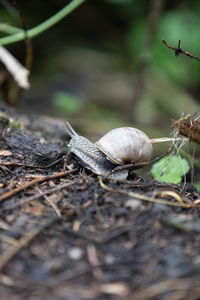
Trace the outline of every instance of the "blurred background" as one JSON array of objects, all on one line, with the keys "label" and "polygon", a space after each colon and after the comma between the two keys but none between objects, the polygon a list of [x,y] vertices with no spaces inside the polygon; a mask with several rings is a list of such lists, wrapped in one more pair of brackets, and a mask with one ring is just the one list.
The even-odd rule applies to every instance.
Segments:
[{"label": "blurred background", "polygon": [[[32,40],[33,54],[33,60],[30,78],[31,88],[19,95],[16,101],[14,83],[6,82],[2,78],[4,70],[2,66],[0,79],[1,89],[1,100],[13,103],[22,113],[47,115],[70,121],[78,132],[94,139],[112,128],[123,126],[134,126],[143,130],[151,137],[159,137],[172,134],[171,119],[179,119],[182,113],[192,114],[199,108],[200,94],[200,62],[183,55],[175,57],[174,52],[166,47],[162,42],[163,38],[171,45],[177,47],[178,40],[181,40],[181,48],[200,57],[200,1],[194,0],[86,0],[83,4],[58,24],[36,37]],[[20,27],[23,20],[27,29],[34,27],[50,17],[71,1],[55,0],[41,1],[37,0],[19,1],[0,0],[0,22]],[[25,41],[5,46],[23,65],[25,61],[26,51]],[[2,38],[6,33],[0,32]],[[19,12],[23,18],[19,18]]]}]

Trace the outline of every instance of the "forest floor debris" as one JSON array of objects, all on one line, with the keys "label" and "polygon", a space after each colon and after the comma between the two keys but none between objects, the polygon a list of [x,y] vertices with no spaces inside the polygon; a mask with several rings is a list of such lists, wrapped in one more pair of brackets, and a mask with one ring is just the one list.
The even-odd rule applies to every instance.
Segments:
[{"label": "forest floor debris", "polygon": [[40,133],[42,140],[26,130],[11,128],[2,121],[3,127],[0,142],[0,200],[0,214],[0,291],[1,299],[79,299],[163,299],[167,300],[198,299],[200,292],[199,286],[200,274],[200,258],[199,254],[200,228],[199,194],[192,185],[186,184],[183,189],[182,185],[166,184],[132,173],[126,181],[112,181],[100,178],[85,170],[70,156],[64,162],[66,141],[60,139],[54,144],[47,133],[47,138]]}]

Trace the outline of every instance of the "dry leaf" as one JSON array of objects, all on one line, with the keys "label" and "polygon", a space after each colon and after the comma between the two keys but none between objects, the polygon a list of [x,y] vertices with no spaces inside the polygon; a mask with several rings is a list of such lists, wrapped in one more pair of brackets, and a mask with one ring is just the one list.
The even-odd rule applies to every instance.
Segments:
[{"label": "dry leaf", "polygon": [[10,151],[8,150],[0,150],[0,156],[5,156],[3,157],[11,156],[14,154]]}]

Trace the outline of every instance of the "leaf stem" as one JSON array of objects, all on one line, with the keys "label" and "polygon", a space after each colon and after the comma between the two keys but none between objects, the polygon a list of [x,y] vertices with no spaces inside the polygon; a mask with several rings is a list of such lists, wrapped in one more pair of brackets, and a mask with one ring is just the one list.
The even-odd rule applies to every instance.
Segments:
[{"label": "leaf stem", "polygon": [[81,4],[86,0],[72,0],[71,2],[58,12],[54,15],[42,23],[31,29],[26,32],[26,35],[24,31],[22,33],[22,31],[18,33],[0,39],[0,45],[5,45],[20,41],[24,39],[25,39],[26,36],[30,38],[32,38],[36,36],[45,31],[57,23],[69,14]]},{"label": "leaf stem", "polygon": [[3,32],[7,33],[8,34],[12,34],[12,35],[20,32],[24,32],[23,31],[22,29],[11,25],[6,23],[0,23],[0,31]]},{"label": "leaf stem", "polygon": [[188,138],[173,138],[163,137],[161,138],[154,138],[150,139],[151,144],[152,143],[156,143],[169,142],[184,141],[188,141]]}]

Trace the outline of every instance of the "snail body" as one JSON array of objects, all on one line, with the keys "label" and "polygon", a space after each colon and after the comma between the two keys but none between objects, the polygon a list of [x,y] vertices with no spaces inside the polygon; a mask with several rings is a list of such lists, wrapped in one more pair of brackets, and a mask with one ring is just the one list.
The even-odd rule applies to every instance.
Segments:
[{"label": "snail body", "polygon": [[127,177],[128,173],[128,169],[120,169],[113,173],[111,173],[116,167],[122,165],[148,161],[150,159],[152,152],[152,146],[151,141],[146,134],[139,130],[135,128],[129,127],[124,127],[115,129],[110,131],[106,134],[95,144],[91,142],[86,138],[77,134],[67,121],[67,125],[66,132],[70,135],[71,139],[68,145],[68,150],[72,153],[79,159],[83,166],[87,168],[96,174],[105,176],[109,176],[110,178],[123,179]]}]

